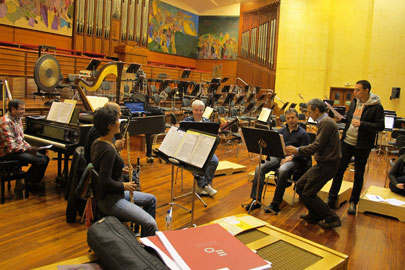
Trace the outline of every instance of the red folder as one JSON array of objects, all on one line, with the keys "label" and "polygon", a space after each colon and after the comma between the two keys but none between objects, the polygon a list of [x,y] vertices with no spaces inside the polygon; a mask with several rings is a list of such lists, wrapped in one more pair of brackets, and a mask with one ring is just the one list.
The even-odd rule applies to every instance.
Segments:
[{"label": "red folder", "polygon": [[271,264],[259,256],[224,229],[219,224],[211,224],[209,225],[181,230],[158,232],[156,233],[169,253],[172,258],[181,269],[191,269],[195,270],[200,269],[208,270],[213,269],[242,270],[253,269],[257,270],[262,269],[270,269]]}]

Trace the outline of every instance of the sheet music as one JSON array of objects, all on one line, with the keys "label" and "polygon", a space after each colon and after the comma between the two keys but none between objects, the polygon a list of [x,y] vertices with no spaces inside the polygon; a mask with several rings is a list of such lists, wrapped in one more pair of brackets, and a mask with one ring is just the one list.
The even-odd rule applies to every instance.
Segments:
[{"label": "sheet music", "polygon": [[267,123],[268,120],[271,113],[271,109],[265,108],[263,107],[260,114],[258,118],[258,122],[259,121]]},{"label": "sheet music", "polygon": [[64,123],[69,123],[72,115],[75,104],[71,103],[59,102],[53,102],[47,117],[47,120],[59,122]]},{"label": "sheet music", "polygon": [[198,136],[199,135],[188,132],[184,135],[182,142],[180,143],[181,147],[179,147],[177,153],[176,151],[175,158],[176,158],[185,162],[191,163],[190,162],[191,156],[192,154],[198,138]]},{"label": "sheet music", "polygon": [[216,138],[211,136],[200,134],[198,137],[198,142],[197,140],[196,146],[191,156],[190,161],[189,163],[198,167],[201,168],[203,167],[210,153],[212,148],[215,144]]},{"label": "sheet music", "polygon": [[337,121],[340,121],[342,119],[346,119],[346,118],[334,109],[328,102],[324,102],[327,106],[333,113]]},{"label": "sheet music", "polygon": [[213,111],[213,108],[212,108],[208,106],[207,108],[206,106],[204,113],[203,112],[203,117],[204,117],[208,119],[209,119]]},{"label": "sheet music", "polygon": [[107,97],[93,96],[87,96],[87,99],[90,104],[91,108],[92,106],[93,111],[100,107],[102,107],[109,101]]},{"label": "sheet music", "polygon": [[172,126],[166,135],[162,143],[159,148],[159,150],[168,156],[174,157],[175,154],[181,140],[185,133],[184,131],[180,130],[179,131],[177,127]]}]

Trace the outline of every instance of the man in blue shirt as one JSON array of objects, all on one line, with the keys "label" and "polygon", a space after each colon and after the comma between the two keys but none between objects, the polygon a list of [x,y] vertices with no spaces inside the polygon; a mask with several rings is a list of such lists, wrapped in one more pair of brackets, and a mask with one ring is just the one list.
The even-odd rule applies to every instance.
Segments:
[{"label": "man in blue shirt", "polygon": [[[258,197],[260,202],[262,195],[265,174],[278,169],[278,173],[277,184],[273,200],[269,206],[269,208],[264,211],[268,213],[271,212],[277,214],[280,210],[279,205],[281,204],[285,189],[288,185],[288,180],[296,168],[307,166],[307,159],[300,157],[289,156],[283,159],[273,157],[261,164],[261,168]],[[292,145],[296,147],[307,145],[309,144],[309,138],[307,133],[298,123],[298,112],[294,109],[290,108],[285,112],[287,126],[280,129],[278,132],[283,135],[285,146]],[[257,165],[251,191],[250,197],[254,200],[256,199],[257,185],[257,180],[259,171],[259,167]],[[261,208],[259,203],[258,203],[253,204],[251,209]],[[250,204],[248,204],[245,210],[249,210]]]}]

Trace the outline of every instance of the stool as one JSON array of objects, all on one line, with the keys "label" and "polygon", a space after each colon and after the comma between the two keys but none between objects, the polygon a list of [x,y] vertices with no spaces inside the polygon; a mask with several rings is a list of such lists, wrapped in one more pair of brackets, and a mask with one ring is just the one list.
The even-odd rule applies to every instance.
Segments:
[{"label": "stool", "polygon": [[[11,187],[10,181],[13,180],[19,180],[24,178],[26,173],[21,170],[21,166],[22,166],[18,160],[0,160],[0,167],[1,189],[1,204],[4,204],[5,200],[5,183],[7,180],[8,184],[8,191],[9,189],[10,191]],[[29,194],[27,188],[27,182],[26,184],[24,180],[24,184],[25,198],[28,198]]]}]

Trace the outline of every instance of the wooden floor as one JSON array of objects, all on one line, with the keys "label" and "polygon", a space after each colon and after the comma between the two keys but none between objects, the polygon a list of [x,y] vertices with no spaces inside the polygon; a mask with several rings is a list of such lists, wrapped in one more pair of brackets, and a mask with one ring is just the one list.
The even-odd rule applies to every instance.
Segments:
[{"label": "wooden floor", "polygon": [[[86,242],[86,229],[84,223],[66,224],[65,219],[66,202],[63,197],[63,191],[56,189],[54,181],[56,173],[56,162],[52,161],[47,171],[46,180],[46,193],[40,196],[32,195],[27,199],[20,200],[8,199],[5,204],[0,206],[0,269],[28,269],[83,255],[89,251]],[[311,225],[300,220],[299,215],[307,212],[301,203],[291,206],[283,202],[281,212],[277,215],[266,214],[263,210],[253,210],[251,214],[270,223],[270,224],[349,255],[349,269],[403,269],[405,262],[405,224],[392,218],[371,214],[347,215],[348,203],[344,204],[336,213],[342,218],[342,226],[334,230],[324,230],[317,225]],[[240,173],[229,176],[219,176],[214,179],[214,187],[219,191],[215,199],[204,198],[209,207],[205,208],[196,200],[195,223],[199,225],[223,217],[245,212],[241,205],[250,201],[249,196],[251,185],[247,180],[247,173]],[[169,202],[170,197],[171,166],[155,161],[154,165],[142,164],[141,179],[143,191],[156,194],[159,205]],[[365,188],[371,185],[384,186],[387,163],[385,157],[372,152],[369,162],[370,167],[365,176]],[[226,152],[227,148],[220,146],[217,151],[220,160],[227,160],[248,166],[248,171],[252,171],[259,161],[257,157],[252,160],[243,146],[235,158],[235,151]],[[174,211],[174,227],[187,225],[190,221],[190,215],[183,210],[176,207]],[[160,229],[165,230],[164,218],[168,207],[164,206],[157,209],[157,221]],[[184,172],[184,190],[189,191],[192,184],[191,173]],[[191,207],[191,196],[187,196],[177,201],[185,207]],[[274,187],[270,185],[266,199],[266,204],[271,200]],[[344,180],[352,181],[353,173],[348,170]],[[180,179],[175,186],[175,193],[180,195]],[[133,152],[133,161],[137,153]],[[144,163],[145,158],[141,156]]]}]

